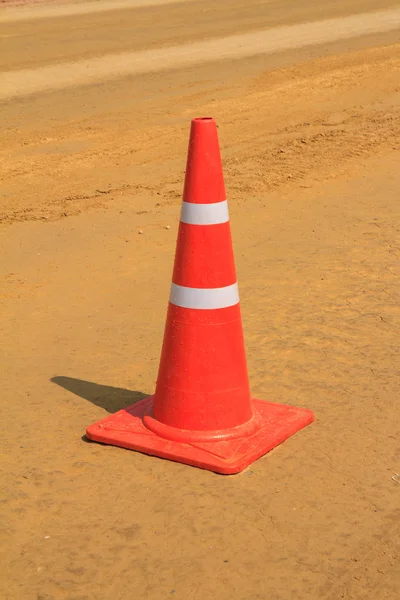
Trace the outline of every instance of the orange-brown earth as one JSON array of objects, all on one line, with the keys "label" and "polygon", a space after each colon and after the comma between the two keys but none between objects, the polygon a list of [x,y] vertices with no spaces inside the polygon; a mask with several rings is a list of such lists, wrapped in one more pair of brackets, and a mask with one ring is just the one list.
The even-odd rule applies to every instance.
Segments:
[{"label": "orange-brown earth", "polygon": [[[0,204],[1,229],[2,405],[2,553],[1,596],[6,600],[228,599],[241,600],[395,600],[399,593],[400,488],[399,385],[399,133],[399,29],[388,25],[397,18],[395,3],[366,0],[312,2],[209,0],[148,6],[135,2],[111,9],[108,2],[23,7],[1,9],[0,27],[3,75]],[[239,475],[226,477],[84,440],[85,426],[154,391],[171,272],[191,116],[212,115],[218,120],[237,265],[252,391],[256,397],[310,407],[317,421]],[[224,55],[231,36],[264,33],[269,41],[281,25],[289,47],[233,58]],[[158,64],[141,73],[135,72],[137,53],[153,50],[175,58],[177,64]],[[114,54],[122,54],[130,72],[119,77],[105,71]],[[221,49],[214,59],[198,59],[196,44],[210,40]],[[84,66],[89,72],[100,58],[102,73],[85,83],[75,81]],[[342,31],[348,17],[358,16],[353,34],[336,41],[331,31]],[[383,7],[388,11],[368,33],[363,26]],[[311,36],[301,40],[299,27],[309,23]],[[36,86],[35,94],[24,92],[24,81]],[[324,39],[316,43],[314,23]],[[335,27],[320,23],[333,18]]]}]

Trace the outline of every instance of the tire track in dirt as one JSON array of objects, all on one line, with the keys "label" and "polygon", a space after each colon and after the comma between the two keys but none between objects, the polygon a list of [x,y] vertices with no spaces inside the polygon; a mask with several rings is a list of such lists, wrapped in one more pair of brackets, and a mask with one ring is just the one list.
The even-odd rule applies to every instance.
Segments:
[{"label": "tire track in dirt", "polygon": [[[13,8],[12,10],[7,10],[0,14],[0,23],[6,23],[29,20],[34,20],[46,18],[53,18],[82,15],[119,10],[138,8],[150,7],[191,1],[189,0],[115,0],[117,1],[103,0],[105,1],[93,2],[70,3],[60,4],[36,4],[33,2],[11,2],[9,3]],[[19,8],[15,8],[16,4]]]},{"label": "tire track in dirt", "polygon": [[396,30],[400,27],[400,8],[391,10],[360,14],[346,17],[288,26],[277,27],[273,29],[216,39],[165,48],[106,55],[101,57],[32,69],[22,69],[3,73],[0,94],[0,101],[41,92],[90,84],[107,79],[114,79],[126,76],[172,69],[177,69],[207,62],[213,62],[217,56],[219,61],[230,60],[300,48],[353,38],[374,33]]}]

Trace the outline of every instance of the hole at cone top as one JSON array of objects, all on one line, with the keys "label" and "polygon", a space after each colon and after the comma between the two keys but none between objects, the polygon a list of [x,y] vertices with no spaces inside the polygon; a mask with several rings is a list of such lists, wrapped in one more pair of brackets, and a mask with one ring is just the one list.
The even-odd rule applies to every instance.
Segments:
[{"label": "hole at cone top", "polygon": [[195,118],[194,121],[211,121],[215,120],[211,117],[202,117],[198,118]]}]

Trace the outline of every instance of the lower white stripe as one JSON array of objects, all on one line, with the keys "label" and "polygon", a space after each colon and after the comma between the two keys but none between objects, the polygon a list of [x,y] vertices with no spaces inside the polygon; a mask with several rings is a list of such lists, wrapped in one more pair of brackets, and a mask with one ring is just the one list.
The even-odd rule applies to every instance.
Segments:
[{"label": "lower white stripe", "polygon": [[238,285],[236,283],[232,285],[220,288],[193,288],[181,286],[172,283],[170,297],[170,302],[175,305],[183,308],[204,309],[220,309],[236,305],[239,301]]},{"label": "lower white stripe", "polygon": [[186,202],[182,203],[181,215],[180,220],[184,223],[198,225],[210,225],[224,223],[229,221],[228,205],[226,200],[221,202],[205,204],[201,204]]}]

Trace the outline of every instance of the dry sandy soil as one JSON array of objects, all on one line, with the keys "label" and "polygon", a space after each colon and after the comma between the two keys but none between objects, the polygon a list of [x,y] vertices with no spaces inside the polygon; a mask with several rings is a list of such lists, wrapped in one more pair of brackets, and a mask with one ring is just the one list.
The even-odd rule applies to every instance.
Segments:
[{"label": "dry sandy soil", "polygon": [[[399,9],[395,2],[372,1],[207,0],[181,3],[99,2],[5,7],[0,14],[2,87],[0,211],[2,344],[1,555],[0,596],[6,600],[117,600],[178,598],[184,600],[396,600],[400,587],[400,510],[399,299],[400,220],[399,215],[400,58]],[[256,397],[312,408],[317,421],[239,475],[227,477],[86,441],[85,426],[154,391],[174,252],[190,118],[205,115],[217,118],[229,200],[252,390]],[[241,35],[242,53],[231,42]]]}]

